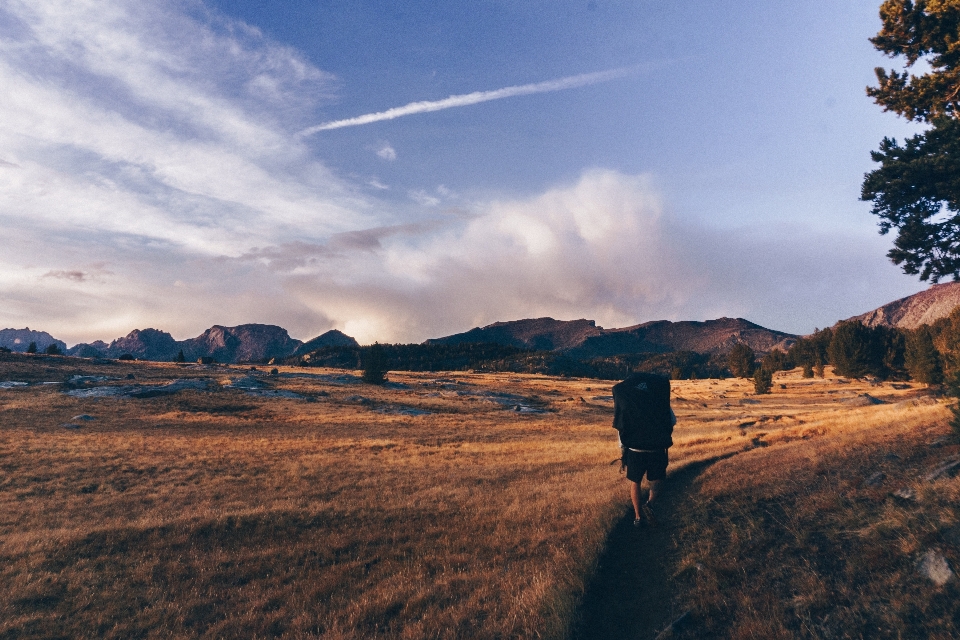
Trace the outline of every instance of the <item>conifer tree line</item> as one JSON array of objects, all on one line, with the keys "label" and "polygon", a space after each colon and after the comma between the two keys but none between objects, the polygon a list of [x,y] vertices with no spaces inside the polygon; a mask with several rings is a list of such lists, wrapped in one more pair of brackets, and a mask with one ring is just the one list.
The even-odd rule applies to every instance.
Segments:
[{"label": "conifer tree line", "polygon": [[911,380],[930,385],[942,384],[946,378],[960,374],[960,306],[947,317],[911,330],[879,326],[868,327],[855,320],[841,322],[831,328],[815,331],[812,335],[799,338],[786,354],[775,351],[766,356],[760,366],[774,371],[802,366],[804,377],[822,376],[824,365],[833,365],[836,375],[855,378],[870,376],[883,380]]},{"label": "conifer tree line", "polygon": [[873,377],[883,380],[912,380],[923,384],[938,385],[960,374],[960,310],[960,306],[947,317],[912,330],[884,327],[868,327],[855,320],[844,321],[799,339],[786,352],[775,348],[761,357],[746,343],[738,343],[725,355],[697,353],[689,351],[627,354],[579,360],[560,354],[492,343],[439,344],[379,344],[370,346],[325,347],[312,353],[307,361],[292,357],[287,364],[364,369],[370,381],[382,382],[387,370],[436,371],[469,370],[495,372],[537,373],[608,379],[622,379],[634,371],[657,372],[675,379],[739,377],[753,380],[758,392],[765,393],[771,388],[773,373],[800,367],[805,377],[824,377],[826,366],[832,366],[836,375],[851,378]]}]

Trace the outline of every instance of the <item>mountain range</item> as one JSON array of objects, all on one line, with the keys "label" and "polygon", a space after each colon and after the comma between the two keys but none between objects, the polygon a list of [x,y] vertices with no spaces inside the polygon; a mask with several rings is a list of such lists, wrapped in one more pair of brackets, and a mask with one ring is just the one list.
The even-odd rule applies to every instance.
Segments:
[{"label": "mountain range", "polygon": [[[712,354],[725,354],[737,343],[746,343],[759,355],[775,349],[787,350],[799,336],[766,328],[741,318],[723,318],[705,321],[653,321],[623,328],[605,329],[586,319],[565,321],[545,318],[498,322],[464,332],[425,341],[424,345],[451,345],[490,343],[557,353],[579,360],[639,353],[657,354],[684,351]],[[286,329],[275,325],[245,324],[233,327],[216,325],[194,338],[177,341],[169,333],[151,328],[132,331],[108,344],[102,341],[82,343],[68,349],[65,343],[46,332],[27,329],[0,329],[0,346],[23,353],[32,341],[41,352],[53,343],[68,356],[116,358],[126,354],[142,360],[171,361],[182,351],[187,362],[206,356],[223,363],[252,362],[297,358],[325,347],[359,347],[357,340],[334,329],[305,342],[290,337]],[[960,282],[932,285],[926,290],[852,318],[870,326],[886,326],[910,329],[948,315],[960,304]]]},{"label": "mountain range", "polygon": [[213,326],[195,338],[177,341],[169,333],[151,328],[131,331],[127,336],[114,340],[108,344],[102,341],[78,344],[68,350],[64,343],[43,332],[8,329],[0,330],[0,346],[21,352],[26,351],[31,341],[35,342],[39,351],[43,351],[51,344],[57,344],[61,351],[70,356],[116,358],[126,354],[141,360],[173,361],[182,350],[186,361],[194,361],[202,357],[209,357],[218,362],[230,363],[241,362],[265,362],[270,360],[302,355],[326,346],[357,346],[357,341],[337,330],[331,330],[306,342],[290,337],[286,329],[275,325],[247,324],[234,327]]},{"label": "mountain range", "polygon": [[441,338],[428,340],[428,344],[496,343],[531,349],[557,352],[580,359],[635,353],[664,353],[676,351],[695,351],[701,353],[725,353],[738,343],[747,343],[756,353],[766,353],[775,348],[786,350],[793,344],[798,336],[765,328],[740,318],[724,318],[702,322],[690,321],[653,321],[625,328],[604,329],[591,320],[558,321],[551,318],[528,319],[509,322],[499,322],[483,327]]}]

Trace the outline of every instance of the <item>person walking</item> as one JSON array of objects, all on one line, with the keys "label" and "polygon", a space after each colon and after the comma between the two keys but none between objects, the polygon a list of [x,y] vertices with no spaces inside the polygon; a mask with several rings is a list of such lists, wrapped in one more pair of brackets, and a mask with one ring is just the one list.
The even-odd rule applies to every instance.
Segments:
[{"label": "person walking", "polygon": [[[667,450],[672,446],[672,432],[677,419],[670,405],[670,383],[668,378],[653,373],[633,373],[621,382],[613,386],[614,410],[613,426],[618,432],[622,465],[626,467],[626,476],[630,484],[630,493],[635,515],[634,526],[639,528],[645,521],[655,527],[656,521],[652,505],[657,499],[668,464]],[[642,501],[641,484],[645,474],[649,484],[649,489],[646,501]]]}]

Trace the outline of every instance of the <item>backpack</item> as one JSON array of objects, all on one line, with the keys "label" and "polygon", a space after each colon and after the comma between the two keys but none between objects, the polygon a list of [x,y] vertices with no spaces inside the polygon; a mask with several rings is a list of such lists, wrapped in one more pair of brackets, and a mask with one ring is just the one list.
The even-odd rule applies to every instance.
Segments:
[{"label": "backpack", "polygon": [[667,449],[673,444],[671,436],[675,419],[670,407],[670,384],[668,378],[653,373],[635,373],[613,387],[614,407],[614,416],[613,427],[619,431],[622,446],[632,449],[647,450]]}]

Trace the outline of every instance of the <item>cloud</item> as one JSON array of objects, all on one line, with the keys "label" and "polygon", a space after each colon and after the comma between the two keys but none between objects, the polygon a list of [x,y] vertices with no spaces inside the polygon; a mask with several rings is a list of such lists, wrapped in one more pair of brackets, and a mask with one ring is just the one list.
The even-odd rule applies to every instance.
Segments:
[{"label": "cloud", "polygon": [[395,149],[387,143],[384,143],[378,150],[376,153],[379,158],[389,161],[396,161],[397,155]]},{"label": "cloud", "polygon": [[420,189],[421,190],[411,190],[408,194],[411,199],[421,205],[427,207],[435,207],[439,205],[441,201],[439,198],[431,195],[424,190]]},{"label": "cloud", "polygon": [[[721,229],[672,217],[651,176],[633,176],[606,170],[590,170],[576,181],[528,198],[477,203],[475,215],[401,231],[375,232],[377,241],[329,252],[310,262],[273,266],[285,289],[312,308],[318,308],[361,341],[418,341],[502,320],[546,316],[564,319],[591,318],[608,327],[626,326],[653,319],[707,319],[725,316],[744,317],[777,329],[800,332],[812,331],[804,322],[827,324],[920,289],[910,278],[896,278],[896,269],[885,262],[879,242],[816,233],[803,228]],[[835,291],[850,292],[839,303]]]},{"label": "cloud", "polygon": [[478,91],[467,94],[455,95],[436,101],[418,101],[383,111],[325,123],[307,128],[300,132],[300,136],[308,136],[323,131],[366,124],[393,119],[404,116],[474,105],[484,102],[519,96],[559,91],[591,85],[618,79],[638,72],[641,67],[633,66],[571,76],[552,80],[485,91]]},{"label": "cloud", "polygon": [[[181,338],[194,336],[213,324],[268,323],[282,325],[304,340],[336,327],[364,341],[418,341],[499,320],[545,315],[562,318],[592,317],[605,326],[621,326],[652,319],[700,319],[737,314],[776,328],[805,332],[805,322],[829,323],[920,289],[885,261],[883,238],[824,236],[803,228],[721,229],[675,217],[650,176],[595,169],[541,192],[510,198],[454,194],[442,187],[406,194],[422,206],[415,222],[408,217],[412,205],[365,195],[380,182],[355,184],[337,176],[320,163],[298,135],[336,90],[336,79],[246,25],[224,19],[193,0],[47,0],[38,3],[9,0],[0,5],[0,149],[0,225],[5,229],[0,262],[0,326],[39,326],[68,342],[114,339],[134,328],[159,327]],[[477,94],[447,105],[581,86],[609,78],[589,75]],[[455,198],[457,211],[442,206]]]},{"label": "cloud", "polygon": [[70,280],[78,282],[82,282],[90,276],[86,272],[78,270],[67,271],[63,270],[54,270],[46,273],[41,277],[49,277]]},{"label": "cloud", "polygon": [[315,238],[374,222],[368,201],[312,158],[292,134],[330,94],[336,82],[288,48],[274,44],[247,26],[213,15],[194,2],[76,1],[20,2],[12,0],[0,7],[0,22],[9,25],[0,46],[0,145],[4,150],[4,163],[0,168],[0,219],[8,226],[29,220],[34,227],[52,229],[82,227],[211,254],[240,254],[254,242],[280,242],[307,229]]}]

